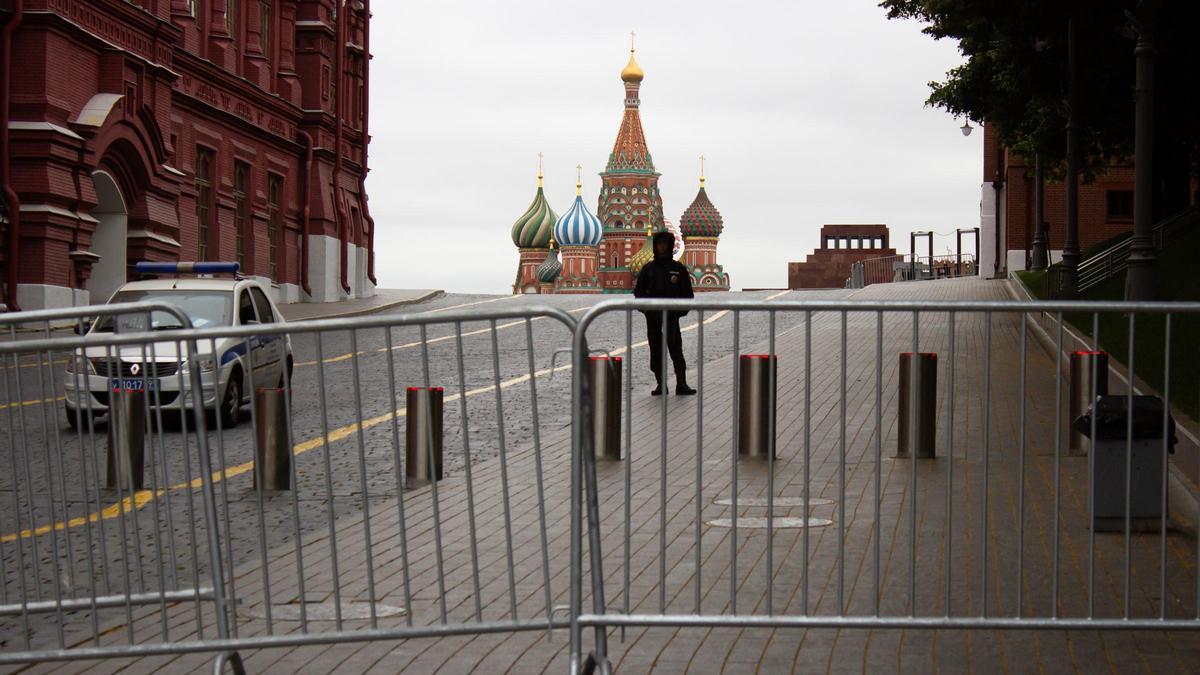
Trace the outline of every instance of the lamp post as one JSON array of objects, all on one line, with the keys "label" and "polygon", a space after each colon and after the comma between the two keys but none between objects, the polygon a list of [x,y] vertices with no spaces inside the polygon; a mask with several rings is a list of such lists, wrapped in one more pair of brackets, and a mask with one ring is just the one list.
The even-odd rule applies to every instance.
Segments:
[{"label": "lamp post", "polygon": [[1156,52],[1153,31],[1153,18],[1158,6],[1158,0],[1140,0],[1136,14],[1129,15],[1138,39],[1135,48],[1136,68],[1134,232],[1127,268],[1125,297],[1132,301],[1146,301],[1154,299],[1156,257],[1152,241],[1153,144],[1154,122],[1153,85]]},{"label": "lamp post", "polygon": [[1079,121],[1079,73],[1077,53],[1076,20],[1072,17],[1068,22],[1068,97],[1067,106],[1068,110],[1066,152],[1066,228],[1063,255],[1062,290],[1066,297],[1073,298],[1077,294],[1078,266],[1081,255],[1078,237],[1079,139],[1080,134]]},{"label": "lamp post", "polygon": [[1044,270],[1049,266],[1048,241],[1048,230],[1045,218],[1044,175],[1040,161],[1040,155],[1035,155],[1035,225],[1030,266],[1032,270]]}]

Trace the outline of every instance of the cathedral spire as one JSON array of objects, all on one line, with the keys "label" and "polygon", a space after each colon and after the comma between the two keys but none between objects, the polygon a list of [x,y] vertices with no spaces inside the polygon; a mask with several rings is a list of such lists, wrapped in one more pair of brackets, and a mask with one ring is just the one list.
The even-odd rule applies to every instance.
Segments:
[{"label": "cathedral spire", "polygon": [[636,33],[631,33],[631,45],[629,61],[620,74],[625,89],[624,114],[615,144],[606,167],[606,172],[621,172],[628,171],[653,173],[655,169],[646,142],[639,115],[640,99],[639,94],[644,72],[635,60],[635,51],[632,40]]}]

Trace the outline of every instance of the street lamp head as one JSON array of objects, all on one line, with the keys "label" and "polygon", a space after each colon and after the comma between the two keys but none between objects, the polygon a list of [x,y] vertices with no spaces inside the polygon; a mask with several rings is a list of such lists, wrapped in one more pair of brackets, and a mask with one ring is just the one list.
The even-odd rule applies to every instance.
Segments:
[{"label": "street lamp head", "polygon": [[966,120],[960,129],[964,137],[970,136],[974,128],[970,125],[969,120]]}]

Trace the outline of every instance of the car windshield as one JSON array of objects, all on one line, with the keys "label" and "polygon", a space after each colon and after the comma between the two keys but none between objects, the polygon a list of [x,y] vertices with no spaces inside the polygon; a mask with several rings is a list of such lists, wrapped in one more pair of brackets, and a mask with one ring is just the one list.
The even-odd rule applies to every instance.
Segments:
[{"label": "car windshield", "polygon": [[[198,291],[175,289],[172,290],[120,291],[113,296],[111,303],[119,303],[153,301],[177,305],[189,318],[195,328],[232,325],[232,293],[228,291]],[[117,332],[133,332],[146,330],[146,314],[116,316]],[[169,330],[181,327],[177,318],[166,312],[154,311],[151,318],[151,330]],[[114,317],[107,316],[100,319],[93,330],[99,332],[113,332]]]}]

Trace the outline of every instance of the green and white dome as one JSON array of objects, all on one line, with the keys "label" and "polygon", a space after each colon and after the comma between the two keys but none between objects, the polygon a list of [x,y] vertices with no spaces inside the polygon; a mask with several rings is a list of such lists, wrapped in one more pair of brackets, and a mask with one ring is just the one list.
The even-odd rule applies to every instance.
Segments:
[{"label": "green and white dome", "polygon": [[518,248],[548,248],[557,216],[545,199],[542,183],[542,176],[539,171],[537,192],[532,202],[526,211],[516,221],[512,227],[512,241]]}]

